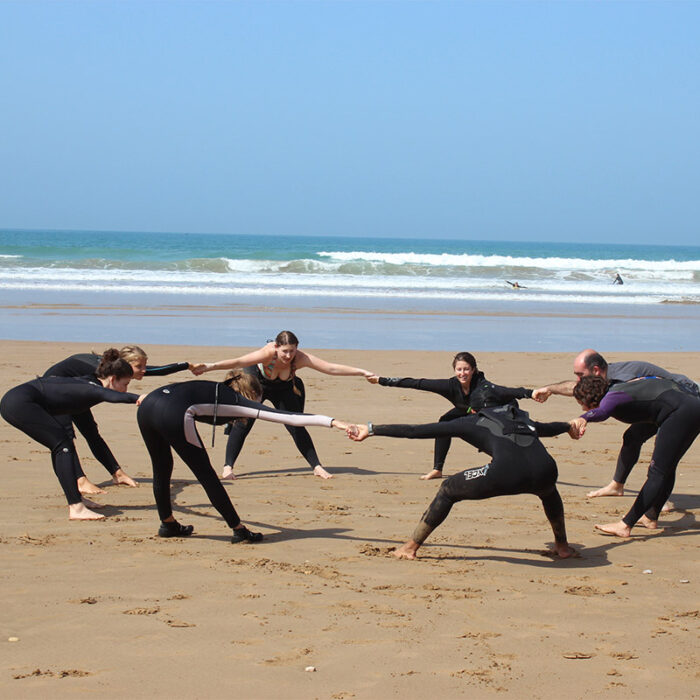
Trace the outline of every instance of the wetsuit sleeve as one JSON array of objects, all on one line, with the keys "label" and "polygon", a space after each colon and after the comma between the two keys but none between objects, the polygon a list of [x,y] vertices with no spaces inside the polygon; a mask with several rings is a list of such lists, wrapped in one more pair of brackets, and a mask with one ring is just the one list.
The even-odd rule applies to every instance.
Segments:
[{"label": "wetsuit sleeve", "polygon": [[621,405],[629,402],[634,399],[623,391],[616,391],[614,392],[608,392],[601,401],[599,406],[586,412],[580,416],[589,422],[600,422],[604,421],[611,416],[616,408]]},{"label": "wetsuit sleeve", "polygon": [[450,389],[449,380],[439,379],[416,379],[408,377],[404,378],[394,378],[380,377],[378,382],[381,386],[385,386],[415,389],[438,394],[450,400]]},{"label": "wetsuit sleeve", "polygon": [[467,440],[479,429],[471,419],[466,420],[458,418],[451,421],[420,425],[404,424],[373,425],[374,435],[378,436],[397,437],[413,439],[427,439],[441,437],[458,437]]},{"label": "wetsuit sleeve", "polygon": [[177,363],[173,363],[161,366],[147,366],[145,372],[145,376],[164,376],[189,369],[189,362],[179,362]]},{"label": "wetsuit sleeve", "polygon": [[569,428],[569,423],[560,421],[543,423],[542,422],[532,421],[539,437],[554,437],[568,432]]},{"label": "wetsuit sleeve", "polygon": [[202,404],[195,404],[187,408],[184,415],[184,432],[186,440],[192,444],[201,447],[202,445],[197,433],[195,425],[196,419],[211,423],[216,408],[216,423],[222,423],[234,418],[242,418],[259,419],[299,427],[305,426],[331,427],[333,417],[317,414],[294,413],[271,408],[260,403],[249,400],[236,394],[235,403],[229,403],[224,400],[219,402],[216,406],[212,403]]},{"label": "wetsuit sleeve", "polygon": [[100,386],[92,385],[90,385],[100,397],[98,402],[102,401],[110,403],[136,403],[140,395],[127,392],[120,392]]}]

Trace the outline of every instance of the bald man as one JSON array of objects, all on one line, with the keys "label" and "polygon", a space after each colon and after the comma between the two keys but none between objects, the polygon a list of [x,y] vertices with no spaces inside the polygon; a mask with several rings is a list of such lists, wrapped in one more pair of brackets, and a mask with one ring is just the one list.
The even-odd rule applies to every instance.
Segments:
[{"label": "bald man", "polygon": [[[674,381],[691,394],[700,396],[700,386],[685,375],[672,373],[656,365],[642,361],[633,361],[609,363],[598,352],[589,348],[580,352],[574,360],[573,369],[577,379],[565,381],[549,385],[533,390],[532,397],[535,401],[544,402],[552,395],[573,396],[573,389],[583,376],[601,376],[612,384],[629,381],[641,377],[653,376]],[[643,444],[657,433],[657,426],[651,423],[637,423],[632,425],[625,431],[613,479],[609,484],[599,489],[588,492],[587,497],[591,498],[603,496],[624,496],[624,485],[632,469],[638,460]]]}]

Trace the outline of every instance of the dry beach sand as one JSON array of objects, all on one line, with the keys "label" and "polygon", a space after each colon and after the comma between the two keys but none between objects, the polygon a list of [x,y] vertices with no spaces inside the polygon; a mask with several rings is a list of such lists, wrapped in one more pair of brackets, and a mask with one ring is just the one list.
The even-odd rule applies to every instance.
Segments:
[{"label": "dry beach sand", "polygon": [[[570,542],[581,557],[558,562],[545,555],[553,536],[537,499],[529,495],[458,504],[412,562],[395,560],[387,552],[407,539],[441,482],[417,479],[431,466],[432,442],[376,438],[353,444],[338,431],[311,428],[320,456],[335,478],[327,482],[313,477],[283,427],[257,422],[236,468],[239,479],[225,486],[245,523],[266,533],[261,545],[230,545],[230,533],[189,470],[177,460],[173,483],[176,518],[195,527],[192,539],[159,540],[148,459],[135,422],[135,407],[102,405],[94,409],[101,431],[126,470],[141,481],[140,489],[112,486],[80,436],[77,442],[86,474],[106,488],[103,523],[71,522],[46,450],[6,423],[0,426],[3,485],[0,501],[3,605],[0,611],[0,693],[12,698],[83,697],[262,698],[587,697],[699,697],[698,527],[700,443],[695,444],[680,465],[673,500],[676,510],[664,516],[658,533],[636,528],[630,542],[595,534],[592,524],[620,519],[645,478],[650,446],[629,480],[629,497],[586,500],[586,491],[609,482],[624,426],[612,420],[593,426],[578,443],[564,436],[544,441],[558,463]],[[333,378],[306,370],[307,410],[357,421],[430,423],[451,407],[442,398],[421,392],[372,386],[360,378]],[[572,354],[478,353],[479,364],[489,378],[501,384],[533,386],[572,377]],[[324,359],[361,366],[383,375],[445,377],[450,375],[450,352],[319,351]],[[2,342],[1,392],[36,375],[61,358],[104,345]],[[211,360],[234,356],[244,349],[148,346],[152,363]],[[524,400],[521,405],[539,420],[567,419],[579,414],[574,400],[554,396],[544,405]],[[655,353],[643,358],[700,379],[700,353]],[[487,459],[465,444],[454,440],[445,473],[484,464]],[[186,373],[131,384],[139,392],[193,377]],[[220,428],[211,461],[220,471],[226,441]],[[608,354],[607,360],[634,359],[634,354]]]}]

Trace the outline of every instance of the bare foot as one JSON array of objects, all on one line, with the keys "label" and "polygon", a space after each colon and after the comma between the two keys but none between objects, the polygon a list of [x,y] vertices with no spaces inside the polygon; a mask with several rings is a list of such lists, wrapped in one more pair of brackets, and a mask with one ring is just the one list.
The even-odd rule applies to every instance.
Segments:
[{"label": "bare foot", "polygon": [[85,497],[82,497],[82,503],[88,508],[101,509],[105,507],[105,505],[94,501]]},{"label": "bare foot", "polygon": [[644,514],[640,519],[637,524],[639,524],[648,529],[653,530],[658,529],[658,520],[653,520],[649,518]]},{"label": "bare foot", "polygon": [[325,468],[318,464],[313,471],[314,475],[323,479],[328,479],[333,478],[333,475],[328,472]]},{"label": "bare foot", "polygon": [[425,480],[440,479],[443,477],[442,471],[434,469],[429,472],[419,477],[421,480]]},{"label": "bare foot", "polygon": [[595,524],[594,527],[598,530],[604,533],[613,535],[624,538],[629,538],[631,534],[631,528],[626,525],[623,521],[617,521],[619,522],[602,525]]},{"label": "bare foot", "polygon": [[591,498],[609,496],[624,496],[624,484],[612,480],[608,485],[596,490],[590,491],[587,494],[587,498]]},{"label": "bare foot", "polygon": [[670,512],[674,510],[675,506],[669,501],[667,501],[663,506],[661,509],[661,512]]},{"label": "bare foot", "polygon": [[560,558],[565,559],[575,555],[576,551],[567,544],[565,543],[555,543],[551,551],[555,554]]},{"label": "bare foot", "polygon": [[137,487],[140,485],[120,468],[113,473],[112,478],[113,482],[117,485],[125,485],[129,487]]},{"label": "bare foot", "polygon": [[412,560],[416,559],[416,553],[420,545],[412,539],[405,543],[405,544],[391,552],[392,555],[398,559],[407,559]]},{"label": "bare foot", "polygon": [[224,480],[233,480],[237,479],[236,475],[235,475],[231,466],[225,465],[223,468],[221,479]]},{"label": "bare foot", "polygon": [[80,494],[102,494],[107,492],[105,491],[93,483],[88,480],[86,476],[82,476],[77,479],[77,483]]},{"label": "bare foot", "polygon": [[100,520],[104,519],[104,515],[92,511],[87,508],[83,502],[81,502],[74,504],[69,504],[69,520]]}]

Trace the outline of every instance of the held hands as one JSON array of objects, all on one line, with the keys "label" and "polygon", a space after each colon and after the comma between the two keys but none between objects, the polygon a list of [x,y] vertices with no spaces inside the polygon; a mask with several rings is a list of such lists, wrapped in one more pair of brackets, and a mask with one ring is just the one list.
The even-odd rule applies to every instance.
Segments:
[{"label": "held hands", "polygon": [[352,424],[354,425],[349,425],[346,431],[346,434],[348,438],[354,441],[362,441],[369,437],[369,427],[365,424]]},{"label": "held hands", "polygon": [[586,430],[587,422],[584,418],[579,417],[569,422],[569,429],[568,433],[572,439],[580,439],[584,435]]},{"label": "held hands", "polygon": [[190,364],[189,369],[195,376],[199,376],[208,371],[209,371],[209,365],[206,363],[199,363],[197,364]]},{"label": "held hands", "polygon": [[369,383],[374,384],[378,384],[379,380],[379,376],[375,374],[368,374],[370,375],[365,375],[365,377]]},{"label": "held hands", "polygon": [[147,393],[139,395],[135,405],[140,406],[143,401],[148,395],[148,393]]},{"label": "held hands", "polygon": [[552,395],[552,393],[547,386],[532,390],[532,399],[538,402],[543,403]]},{"label": "held hands", "polygon": [[339,419],[333,419],[331,423],[331,427],[346,431],[353,425],[345,421],[337,420]]}]

